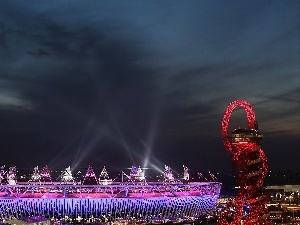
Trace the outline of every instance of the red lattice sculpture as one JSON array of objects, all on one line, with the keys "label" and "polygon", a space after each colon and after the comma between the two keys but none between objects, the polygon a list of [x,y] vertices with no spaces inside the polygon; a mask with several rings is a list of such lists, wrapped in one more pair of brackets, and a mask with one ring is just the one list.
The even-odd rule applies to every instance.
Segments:
[{"label": "red lattice sculpture", "polygon": [[[265,205],[267,201],[267,194],[262,186],[268,170],[267,159],[260,145],[259,140],[262,139],[262,135],[258,131],[258,126],[256,121],[254,112],[251,106],[247,101],[241,100],[235,100],[228,105],[222,121],[222,138],[225,147],[233,159],[233,166],[235,178],[238,185],[240,187],[236,197],[231,204],[228,204],[226,208],[220,214],[218,222],[219,225],[239,225],[270,224],[267,218]],[[233,111],[237,106],[243,107],[246,113],[248,124],[248,128],[242,129],[235,129],[229,137],[228,130],[230,118]]]}]

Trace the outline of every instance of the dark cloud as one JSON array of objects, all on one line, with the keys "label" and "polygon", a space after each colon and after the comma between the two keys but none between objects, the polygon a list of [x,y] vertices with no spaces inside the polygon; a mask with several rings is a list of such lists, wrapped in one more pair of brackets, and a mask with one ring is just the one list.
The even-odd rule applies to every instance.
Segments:
[{"label": "dark cloud", "polygon": [[[250,101],[256,112],[259,124],[266,135],[266,146],[276,149],[271,163],[273,167],[280,161],[274,140],[279,136],[283,142],[291,140],[290,154],[296,154],[296,138],[299,133],[299,65],[299,47],[296,14],[292,3],[282,10],[279,2],[268,4],[239,3],[219,5],[196,2],[175,4],[163,3],[130,4],[122,7],[105,3],[90,4],[74,3],[72,10],[65,7],[65,3],[57,1],[51,7],[46,3],[39,3],[30,8],[28,3],[18,5],[13,2],[3,4],[0,10],[0,61],[0,132],[1,138],[0,145],[3,164],[15,164],[31,167],[44,164],[59,167],[71,165],[79,167],[91,163],[100,167],[105,164],[118,168],[147,162],[159,165],[168,164],[181,170],[181,164],[203,169],[225,169],[231,166],[230,159],[221,143],[220,127],[223,114],[230,101],[242,98]],[[233,114],[232,127],[246,124],[243,110],[238,110]]]},{"label": "dark cloud", "polygon": [[27,51],[26,53],[33,56],[40,57],[49,55],[49,53],[42,49],[37,49],[33,51]]},{"label": "dark cloud", "polygon": [[[61,157],[52,157],[55,165],[63,166],[67,163],[77,163],[76,160],[85,163],[114,158],[117,152],[120,157],[130,159],[123,152],[125,143],[121,141],[120,133],[127,141],[133,153],[137,147],[142,147],[138,140],[147,136],[147,123],[150,119],[151,113],[151,97],[155,80],[151,73],[152,69],[142,66],[134,65],[140,57],[145,57],[147,53],[140,49],[133,40],[126,40],[110,36],[109,24],[101,31],[95,28],[87,27],[74,31],[65,26],[47,22],[46,26],[38,30],[39,34],[37,39],[33,34],[38,31],[29,26],[25,39],[29,42],[33,42],[37,45],[51,53],[45,68],[38,73],[33,66],[24,71],[16,71],[22,75],[6,76],[5,81],[10,84],[11,88],[17,90],[22,94],[22,98],[31,102],[33,109],[29,111],[21,112],[17,120],[12,121],[13,116],[5,115],[2,123],[12,131],[2,130],[3,135],[10,134],[2,144],[4,149],[13,149],[18,152],[21,146],[27,147],[19,154],[25,156],[35,150],[35,153],[31,161],[42,162],[48,161],[50,155]],[[26,52],[34,56],[47,54],[45,50],[39,50]],[[54,57],[61,60],[59,69],[56,65],[51,65]],[[19,143],[9,144],[15,138],[21,139]],[[131,138],[133,131],[139,133],[139,137]],[[8,154],[10,150],[3,150],[4,155]],[[36,64],[43,63],[39,61],[29,63]],[[128,123],[132,123],[131,131]],[[114,159],[116,164],[121,161]],[[18,134],[11,137],[14,132]],[[26,138],[20,138],[23,134]],[[34,70],[35,76],[31,74]],[[38,22],[43,24],[43,20]]]}]

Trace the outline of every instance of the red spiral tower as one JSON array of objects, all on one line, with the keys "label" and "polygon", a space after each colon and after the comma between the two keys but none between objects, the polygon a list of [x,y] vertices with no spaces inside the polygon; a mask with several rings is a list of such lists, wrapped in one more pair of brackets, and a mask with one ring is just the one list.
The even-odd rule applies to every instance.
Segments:
[{"label": "red spiral tower", "polygon": [[[231,204],[228,204],[226,208],[220,214],[218,222],[219,225],[240,225],[271,224],[267,219],[265,205],[267,201],[267,196],[263,187],[262,186],[268,170],[267,159],[263,151],[259,142],[263,136],[258,131],[258,127],[252,106],[246,101],[242,100],[235,100],[228,105],[222,120],[222,138],[225,147],[233,159],[233,168],[236,181],[239,188],[237,195]],[[236,129],[232,131],[231,135],[228,134],[229,123],[232,112],[238,106],[242,107],[245,110],[248,122],[248,128],[242,129]]]}]

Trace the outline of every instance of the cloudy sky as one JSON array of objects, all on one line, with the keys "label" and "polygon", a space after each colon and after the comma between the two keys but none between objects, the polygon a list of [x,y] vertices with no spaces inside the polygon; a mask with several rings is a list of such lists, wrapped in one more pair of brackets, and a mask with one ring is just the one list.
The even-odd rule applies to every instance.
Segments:
[{"label": "cloudy sky", "polygon": [[[300,26],[299,1],[277,1],[269,0],[247,1],[109,1],[2,1],[0,12],[0,164],[29,168],[37,165],[42,166],[46,164],[53,168],[68,167],[79,168],[89,164],[100,168],[105,165],[116,170],[136,165],[162,168],[165,163],[180,172],[183,163],[192,169],[209,170],[231,170],[231,160],[222,143],[220,131],[221,121],[227,105],[235,99],[245,99],[251,103],[255,111],[260,131],[265,136],[261,143],[269,159],[270,169],[300,171],[299,155],[300,119],[300,59],[299,54]],[[232,115],[231,128],[246,127],[245,113],[238,108]]]}]

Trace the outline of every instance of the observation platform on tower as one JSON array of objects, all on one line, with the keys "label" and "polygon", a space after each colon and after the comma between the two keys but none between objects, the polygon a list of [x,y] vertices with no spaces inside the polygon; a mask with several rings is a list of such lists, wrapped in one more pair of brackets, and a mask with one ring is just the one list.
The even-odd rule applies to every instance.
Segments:
[{"label": "observation platform on tower", "polygon": [[241,128],[237,128],[239,129],[234,129],[231,134],[231,139],[232,143],[250,142],[257,142],[263,138],[263,135],[258,132],[258,130],[253,129]]}]

